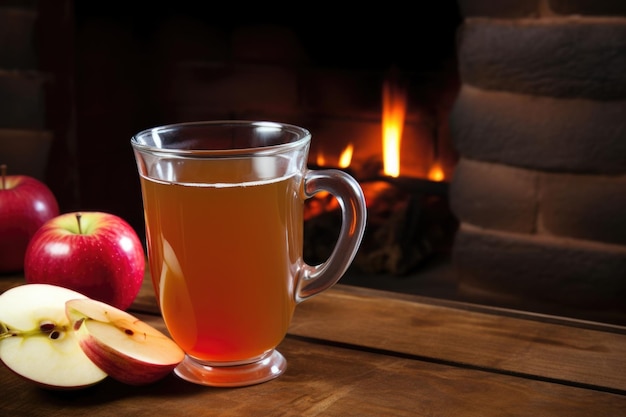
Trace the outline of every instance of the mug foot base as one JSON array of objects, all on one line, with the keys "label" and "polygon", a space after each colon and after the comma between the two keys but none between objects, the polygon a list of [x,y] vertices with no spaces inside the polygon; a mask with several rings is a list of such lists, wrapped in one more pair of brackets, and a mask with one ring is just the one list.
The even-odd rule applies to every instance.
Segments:
[{"label": "mug foot base", "polygon": [[200,363],[187,356],[174,370],[175,374],[187,381],[198,384],[203,385],[219,387],[242,387],[262,383],[275,378],[285,372],[287,363],[283,355],[274,349],[271,353],[259,361],[245,364],[230,366],[213,366]]}]

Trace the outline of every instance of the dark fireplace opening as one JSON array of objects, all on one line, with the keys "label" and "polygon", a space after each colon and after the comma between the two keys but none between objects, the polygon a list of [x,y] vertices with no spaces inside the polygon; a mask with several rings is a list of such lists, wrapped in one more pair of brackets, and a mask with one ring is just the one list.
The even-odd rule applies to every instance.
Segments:
[{"label": "dark fireplace opening", "polygon": [[[138,3],[124,4],[122,13],[117,2],[77,2],[72,6],[75,14],[76,70],[76,131],[80,205],[121,213],[142,232],[141,202],[137,183],[121,179],[134,177],[135,166],[126,140],[136,131],[159,124],[208,119],[266,119],[296,124],[308,128],[313,134],[309,166],[339,168],[339,157],[348,145],[354,150],[349,170],[363,185],[372,200],[370,230],[379,232],[366,236],[369,261],[360,256],[350,274],[357,281],[371,278],[371,285],[393,288],[395,280],[414,274],[436,256],[448,259],[453,230],[445,191],[458,157],[451,144],[446,120],[458,89],[455,34],[460,18],[456,1],[430,2],[410,8],[394,3],[341,11],[319,7],[295,10],[283,6],[229,7],[218,12],[207,6],[187,1],[148,6]],[[377,196],[382,163],[383,87],[392,79],[406,96],[399,181],[408,180],[407,184],[386,183],[386,194]],[[318,257],[328,249],[328,238],[336,224],[325,220],[330,214],[311,220],[306,228],[316,232],[307,235],[308,256]],[[444,176],[436,193],[429,191],[428,174],[435,164]],[[377,267],[374,251],[398,251],[380,256],[403,258]],[[119,192],[121,186],[130,198],[109,199],[103,196]],[[119,158],[115,170],[110,170],[105,155]],[[411,226],[402,236],[403,222]]]}]

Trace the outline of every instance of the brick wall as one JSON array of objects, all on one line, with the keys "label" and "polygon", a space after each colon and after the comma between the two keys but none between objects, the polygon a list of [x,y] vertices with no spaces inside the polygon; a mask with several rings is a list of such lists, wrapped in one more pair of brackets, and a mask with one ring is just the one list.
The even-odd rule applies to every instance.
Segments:
[{"label": "brick wall", "polygon": [[510,1],[505,9],[486,1],[459,1],[465,20],[459,34],[459,63],[462,85],[451,116],[453,142],[461,157],[451,187],[451,206],[461,223],[454,246],[453,259],[459,278],[461,292],[471,299],[518,307],[531,303],[555,304],[623,313],[626,309],[626,189],[626,13],[623,1]]},{"label": "brick wall", "polygon": [[48,160],[49,151],[52,143],[52,132],[47,129],[46,118],[45,88],[48,76],[45,72],[40,71],[36,47],[36,21],[38,17],[38,9],[29,1],[17,1],[0,4],[0,163],[7,164],[9,174],[20,174],[29,175],[44,181]]}]

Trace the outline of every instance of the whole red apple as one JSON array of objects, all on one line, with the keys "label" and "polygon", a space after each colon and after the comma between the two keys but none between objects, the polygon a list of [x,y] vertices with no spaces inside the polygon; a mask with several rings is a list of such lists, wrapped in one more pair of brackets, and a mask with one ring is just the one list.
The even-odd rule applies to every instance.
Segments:
[{"label": "whole red apple", "polygon": [[113,214],[101,212],[64,213],[44,223],[32,238],[27,248],[24,263],[24,275],[27,283],[51,284],[68,288],[123,310],[128,309],[136,297],[141,287],[144,276],[145,260],[143,247],[134,229],[123,219]]},{"label": "whole red apple", "polygon": [[37,230],[48,220],[59,215],[59,206],[53,193],[45,184],[35,178],[23,175],[6,175],[6,165],[0,165],[0,273],[23,271],[25,251],[30,240]]}]

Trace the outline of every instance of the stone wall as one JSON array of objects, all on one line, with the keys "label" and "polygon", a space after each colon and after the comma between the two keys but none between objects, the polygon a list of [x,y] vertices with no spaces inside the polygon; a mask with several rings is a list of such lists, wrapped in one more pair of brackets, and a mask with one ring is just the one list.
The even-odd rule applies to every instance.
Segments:
[{"label": "stone wall", "polygon": [[4,2],[0,7],[0,164],[8,165],[8,173],[29,175],[44,181],[48,160],[48,155],[53,135],[46,127],[45,121],[46,115],[45,87],[47,75],[39,70],[35,40],[36,21],[38,17],[38,11],[32,1]]},{"label": "stone wall", "polygon": [[620,1],[548,0],[494,2],[464,0],[458,1],[465,20],[459,31],[459,68],[462,85],[451,114],[451,136],[460,158],[451,187],[451,208],[460,221],[460,228],[454,244],[453,261],[460,282],[459,289],[466,299],[513,307],[542,305],[549,310],[554,305],[602,311],[608,315],[626,312],[626,93],[626,3]]}]

